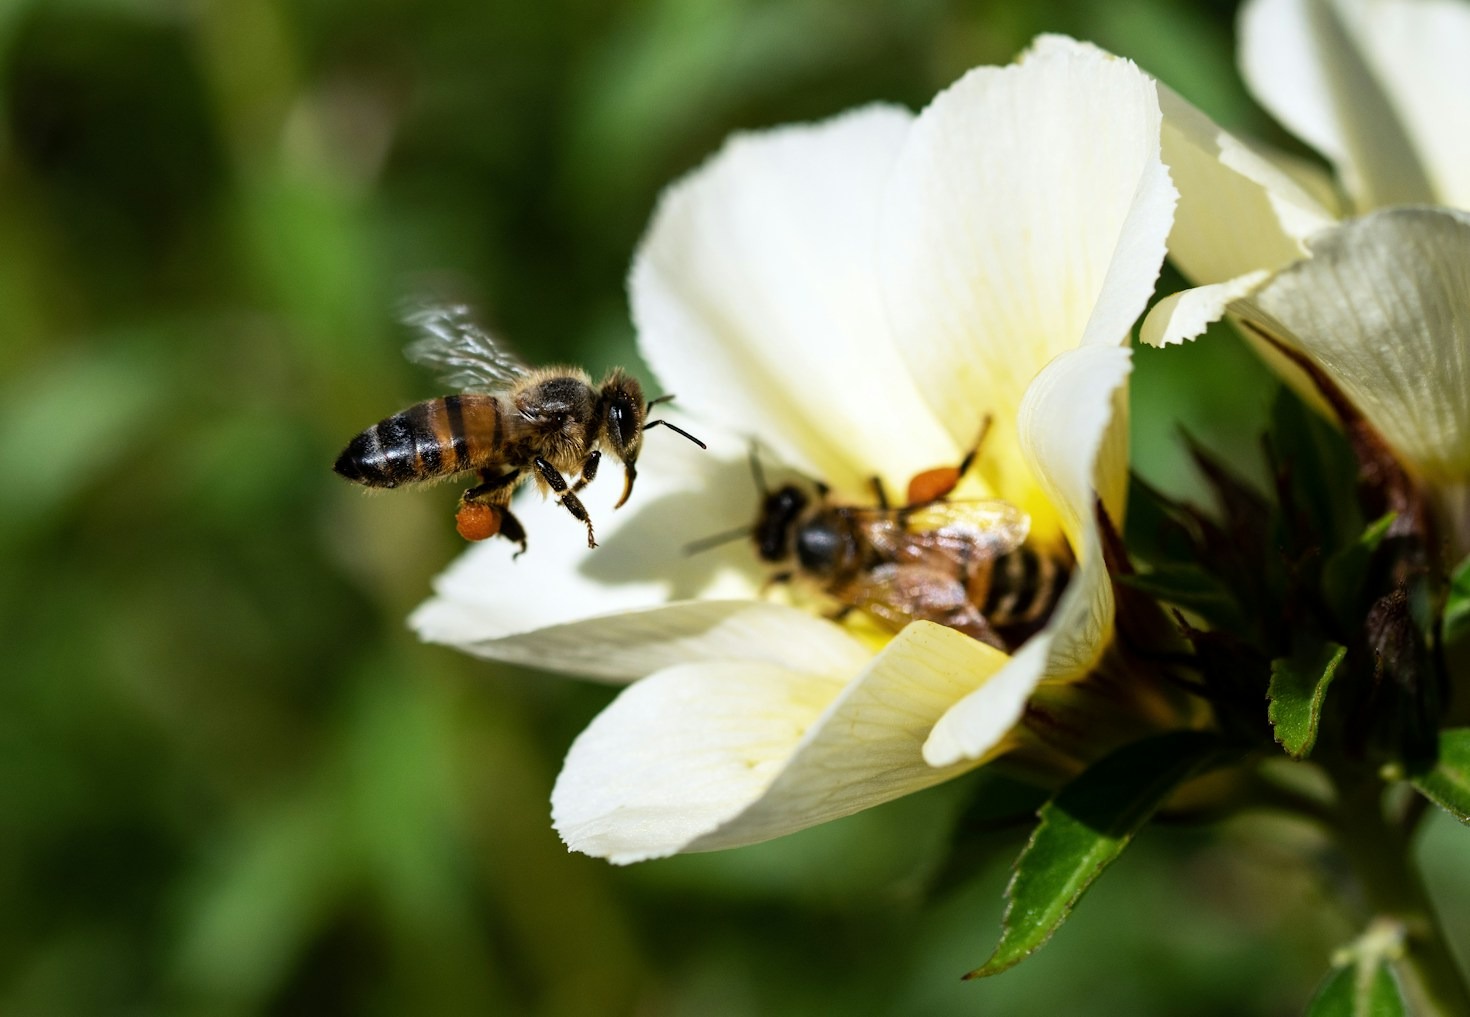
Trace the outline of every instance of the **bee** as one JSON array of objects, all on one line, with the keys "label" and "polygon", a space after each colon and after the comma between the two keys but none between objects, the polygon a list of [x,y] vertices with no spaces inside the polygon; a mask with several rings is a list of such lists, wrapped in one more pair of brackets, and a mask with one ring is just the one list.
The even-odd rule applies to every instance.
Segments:
[{"label": "bee", "polygon": [[434,305],[411,312],[403,320],[421,336],[405,350],[409,359],[439,371],[442,382],[463,392],[420,402],[369,427],[353,438],[335,462],[334,470],[347,479],[377,489],[432,482],[472,471],[480,482],[462,493],[455,527],[466,540],[484,540],[498,534],[526,549],[526,530],[508,508],[513,491],[527,480],[558,496],[558,503],[586,527],[588,548],[596,547],[594,526],[578,494],[595,479],[604,449],[624,465],[624,487],[615,509],[626,503],[633,489],[644,431],[663,424],[704,449],[704,443],[668,421],[646,419],[652,408],[672,396],[645,401],[639,382],[620,368],[612,369],[595,388],[586,372],[574,367],[530,368],[480,328],[464,305]]},{"label": "bee", "polygon": [[784,567],[772,581],[809,580],[838,603],[837,619],[857,609],[895,632],[914,620],[926,620],[945,625],[1009,653],[1043,626],[1057,602],[1070,570],[1070,558],[1043,552],[1027,542],[1031,522],[1025,512],[1002,500],[945,500],[973,459],[973,451],[961,465],[922,472],[909,485],[910,502],[900,507],[891,507],[879,481],[874,477],[877,506],[834,504],[825,485],[815,484],[815,499],[793,483],[768,491],[755,456],[751,461],[764,500],[751,534],[760,560]]}]

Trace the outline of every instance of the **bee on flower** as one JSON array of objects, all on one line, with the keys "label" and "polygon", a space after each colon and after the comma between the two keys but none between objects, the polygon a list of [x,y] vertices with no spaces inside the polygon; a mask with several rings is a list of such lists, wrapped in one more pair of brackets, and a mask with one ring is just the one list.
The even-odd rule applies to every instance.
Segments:
[{"label": "bee on flower", "polygon": [[[1043,38],[1013,66],[974,69],[918,114],[878,104],[819,123],[740,135],[663,195],[631,268],[630,297],[641,352],[661,385],[699,413],[709,453],[676,449],[640,475],[642,504],[605,527],[597,555],[575,557],[563,546],[532,547],[538,574],[561,577],[538,590],[497,582],[505,548],[477,546],[445,573],[412,621],[423,637],[485,656],[629,685],[574,743],[553,794],[553,822],[571,848],[620,862],[755,843],[861,810],[951,778],[1003,753],[1035,687],[1085,676],[1110,641],[1115,603],[1100,546],[1098,512],[1121,524],[1125,508],[1127,340],[1156,283],[1176,196],[1159,154],[1160,113],[1154,83],[1129,62],[1065,38]],[[901,492],[918,473],[963,459],[986,417],[992,422],[983,448],[951,497],[1003,503],[1025,518],[1027,546],[1076,564],[1047,621],[1009,651],[925,618],[885,628],[853,611],[840,616],[778,587],[748,541],[689,557],[682,547],[757,509],[746,454],[752,439],[790,474],[822,483],[836,505],[873,504],[873,480]]]}]

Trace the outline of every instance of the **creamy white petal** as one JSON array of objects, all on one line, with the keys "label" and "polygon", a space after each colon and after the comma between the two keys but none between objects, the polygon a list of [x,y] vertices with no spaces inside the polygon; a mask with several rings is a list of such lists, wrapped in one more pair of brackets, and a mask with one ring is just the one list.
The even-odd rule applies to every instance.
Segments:
[{"label": "creamy white petal", "polygon": [[[693,556],[684,550],[691,541],[754,523],[760,497],[738,442],[705,431],[711,450],[703,452],[671,432],[649,432],[633,497],[620,511],[611,507],[621,491],[621,478],[612,466],[584,493],[601,545],[586,549],[582,527],[553,501],[525,491],[514,508],[528,530],[529,548],[518,560],[510,543],[496,539],[470,548],[435,581],[435,595],[411,616],[410,625],[426,640],[453,645],[483,657],[605,679],[630,680],[680,660],[733,656],[743,644],[751,657],[804,666],[857,645],[835,625],[782,606],[755,602],[768,579],[746,538]],[[673,603],[691,599],[733,602],[709,605]],[[852,658],[846,657],[840,668],[850,671]]]},{"label": "creamy white petal", "polygon": [[1447,484],[1470,477],[1470,214],[1442,209],[1397,209],[1378,212],[1318,236],[1311,245],[1313,256],[1279,274],[1249,301],[1273,321],[1337,383],[1402,458],[1427,479]]},{"label": "creamy white petal", "polygon": [[925,764],[920,748],[927,731],[946,708],[984,682],[1005,660],[1004,655],[952,630],[925,622],[909,626],[851,683],[770,665],[714,662],[670,668],[626,689],[574,743],[553,793],[553,823],[572,849],[626,863],[687,851],[715,850],[760,842],[853,813],[949,779],[976,764],[967,761],[939,770]]},{"label": "creamy white petal", "polygon": [[882,189],[911,125],[911,113],[897,108],[874,105],[821,123],[734,136],[709,163],[666,191],[633,265],[629,291],[641,349],[665,387],[702,418],[755,437],[789,464],[850,494],[862,493],[875,471],[900,491],[914,471],[956,459],[958,452],[905,372],[887,325],[876,279],[875,252]]},{"label": "creamy white petal", "polygon": [[1150,310],[1140,329],[1140,339],[1143,343],[1157,347],[1177,344],[1201,335],[1210,325],[1224,318],[1231,303],[1251,294],[1270,274],[1265,271],[1258,271],[1216,284],[1196,287],[1171,294],[1157,302]]},{"label": "creamy white petal", "polygon": [[1385,85],[1425,165],[1438,203],[1470,209],[1470,101],[1470,5],[1460,0],[1374,0],[1363,5],[1361,38],[1373,67]]},{"label": "creamy white petal", "polygon": [[1079,562],[1047,627],[1024,645],[997,676],[949,710],[935,727],[924,748],[925,757],[932,765],[947,766],[963,759],[981,759],[1020,718],[1028,696],[1040,680],[1080,678],[1093,665],[1110,638],[1115,607],[1110,582],[1102,557],[1095,510],[1099,498],[1113,520],[1122,523],[1127,480],[1126,378],[1131,368],[1129,349],[1093,345],[1063,353],[1040,374],[1028,390],[1021,411],[1021,440],[1031,467],[1058,510]]},{"label": "creamy white petal", "polygon": [[978,468],[993,492],[1039,516],[1046,504],[1023,465],[1013,425],[1022,395],[1035,373],[1059,353],[1083,343],[1123,344],[1156,283],[1175,197],[1159,155],[1160,113],[1153,83],[1130,62],[1071,40],[1048,36],[1015,67],[975,69],[939,96],[919,117],[894,173],[884,228],[884,296],[905,356],[930,403],[957,443],[968,444],[988,413],[993,424]]},{"label": "creamy white petal", "polygon": [[480,636],[485,627],[484,610],[441,598],[425,603],[410,620],[425,640],[449,644],[475,656],[591,679],[615,682],[634,681],[659,670],[687,662],[717,660],[757,661],[824,674],[851,674],[869,659],[872,652],[834,623],[793,607],[750,599],[685,601],[627,611],[604,613],[525,632],[493,637]]},{"label": "creamy white petal", "polygon": [[1160,100],[1163,113],[1162,152],[1181,197],[1168,243],[1170,258],[1196,284],[1222,284],[1255,271],[1274,269],[1294,262],[1305,254],[1305,239],[1336,222],[1336,216],[1276,162],[1225,131],[1181,97],[1161,85]]},{"label": "creamy white petal", "polygon": [[1241,8],[1239,23],[1241,70],[1254,96],[1280,121],[1326,156],[1336,167],[1359,211],[1384,205],[1434,201],[1433,189],[1401,116],[1366,51],[1373,27],[1365,21],[1366,4],[1349,0],[1251,0]]}]

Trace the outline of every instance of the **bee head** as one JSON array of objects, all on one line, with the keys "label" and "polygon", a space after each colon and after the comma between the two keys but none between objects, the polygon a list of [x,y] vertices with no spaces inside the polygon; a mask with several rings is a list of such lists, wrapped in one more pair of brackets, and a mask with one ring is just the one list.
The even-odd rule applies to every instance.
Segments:
[{"label": "bee head", "polygon": [[640,383],[620,369],[614,369],[603,382],[599,393],[602,427],[602,439],[614,456],[625,464],[625,487],[616,507],[620,507],[628,500],[636,474],[636,462],[641,450],[643,426],[646,409]]},{"label": "bee head", "polygon": [[759,556],[767,562],[781,562],[791,554],[792,535],[797,521],[809,503],[808,499],[797,487],[788,484],[765,495],[761,510],[753,534]]},{"label": "bee head", "polygon": [[641,450],[643,432],[649,428],[661,424],[679,433],[704,449],[706,445],[687,432],[662,420],[646,421],[648,411],[656,404],[673,397],[663,396],[645,403],[640,384],[619,367],[610,372],[602,384],[599,394],[599,408],[601,412],[601,438],[610,448],[610,452],[625,464],[625,485],[622,495],[614,507],[619,508],[628,500],[637,474],[636,462]]}]

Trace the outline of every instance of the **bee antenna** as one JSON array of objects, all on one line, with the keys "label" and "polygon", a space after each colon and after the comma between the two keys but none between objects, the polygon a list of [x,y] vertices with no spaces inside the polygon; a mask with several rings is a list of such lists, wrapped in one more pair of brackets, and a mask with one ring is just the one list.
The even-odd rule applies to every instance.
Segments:
[{"label": "bee antenna", "polygon": [[659,404],[671,401],[676,397],[672,394],[664,394],[649,400],[646,405],[645,410],[645,414],[655,406]]},{"label": "bee antenna", "polygon": [[683,549],[685,554],[691,556],[706,551],[749,535],[750,527],[740,527],[735,529],[699,539],[685,545]]},{"label": "bee antenna", "polygon": [[770,493],[759,457],[759,444],[753,440],[750,447],[749,460],[752,474],[759,492],[764,496]]},{"label": "bee antenna", "polygon": [[662,419],[647,422],[642,429],[645,431],[655,426],[661,425],[667,427],[691,441],[702,449],[707,449],[707,445],[703,442],[685,430]]}]

